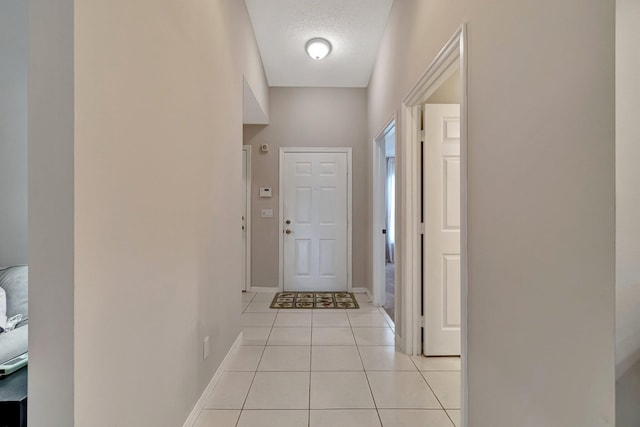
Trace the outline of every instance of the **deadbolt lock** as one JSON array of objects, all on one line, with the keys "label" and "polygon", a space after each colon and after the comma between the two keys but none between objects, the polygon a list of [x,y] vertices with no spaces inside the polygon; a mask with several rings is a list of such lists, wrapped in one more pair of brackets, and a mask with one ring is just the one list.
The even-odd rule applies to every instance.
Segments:
[{"label": "deadbolt lock", "polygon": [[287,225],[291,223],[291,221],[287,219],[285,222]]}]

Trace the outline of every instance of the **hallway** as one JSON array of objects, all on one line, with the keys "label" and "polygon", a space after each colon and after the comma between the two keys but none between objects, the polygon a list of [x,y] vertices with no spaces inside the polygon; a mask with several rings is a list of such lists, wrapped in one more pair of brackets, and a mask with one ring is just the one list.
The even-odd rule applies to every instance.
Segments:
[{"label": "hallway", "polygon": [[365,294],[356,294],[361,309],[347,310],[274,310],[269,308],[273,293],[244,293],[243,298],[243,341],[226,365],[224,373],[210,395],[196,423],[196,427],[322,427],[424,426],[429,427],[458,427],[460,414],[460,358],[441,358],[409,357],[393,350],[394,334],[380,308],[373,306]]}]

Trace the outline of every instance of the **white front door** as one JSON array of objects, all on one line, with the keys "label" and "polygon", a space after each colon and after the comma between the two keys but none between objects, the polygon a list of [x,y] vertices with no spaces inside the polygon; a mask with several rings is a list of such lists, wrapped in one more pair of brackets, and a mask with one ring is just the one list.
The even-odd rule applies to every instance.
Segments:
[{"label": "white front door", "polygon": [[461,347],[461,243],[460,227],[461,221],[460,186],[460,107],[456,104],[426,104],[424,112],[425,137],[423,155],[423,190],[424,212],[423,292],[425,320],[424,335],[424,354],[429,356],[450,355],[459,355]]},{"label": "white front door", "polygon": [[282,189],[283,205],[282,219],[283,223],[283,288],[287,291],[347,291],[348,219],[348,157],[346,152],[285,152],[283,159]]}]

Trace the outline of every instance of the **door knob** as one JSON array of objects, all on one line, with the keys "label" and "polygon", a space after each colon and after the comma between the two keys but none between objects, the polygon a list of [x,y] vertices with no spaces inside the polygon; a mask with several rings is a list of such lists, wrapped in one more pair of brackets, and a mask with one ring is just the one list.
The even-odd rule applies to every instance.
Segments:
[{"label": "door knob", "polygon": [[289,229],[286,229],[285,232],[288,236],[290,234],[293,232]]}]

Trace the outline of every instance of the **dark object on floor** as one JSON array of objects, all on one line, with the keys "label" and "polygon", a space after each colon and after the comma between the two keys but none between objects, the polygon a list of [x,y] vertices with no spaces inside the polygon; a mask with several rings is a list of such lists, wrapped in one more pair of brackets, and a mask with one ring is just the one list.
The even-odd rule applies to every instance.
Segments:
[{"label": "dark object on floor", "polygon": [[275,296],[269,308],[278,309],[359,309],[359,306],[353,293],[343,292],[278,292]]},{"label": "dark object on floor", "polygon": [[0,380],[0,426],[5,427],[27,427],[27,389],[28,367],[26,367]]}]

